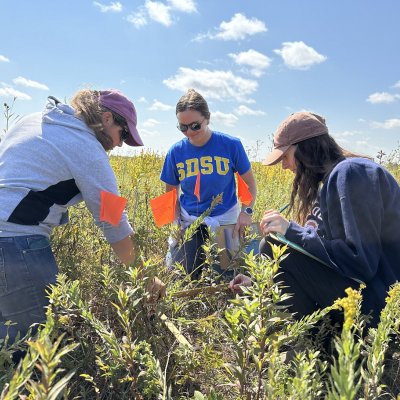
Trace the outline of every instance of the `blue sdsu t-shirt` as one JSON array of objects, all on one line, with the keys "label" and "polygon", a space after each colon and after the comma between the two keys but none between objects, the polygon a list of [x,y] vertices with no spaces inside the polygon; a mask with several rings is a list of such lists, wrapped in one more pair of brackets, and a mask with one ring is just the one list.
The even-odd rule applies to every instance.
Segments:
[{"label": "blue sdsu t-shirt", "polygon": [[[213,132],[211,137],[205,145],[200,147],[192,145],[186,137],[172,146],[166,156],[160,179],[164,182],[171,185],[180,185],[182,193],[180,197],[181,206],[191,215],[198,216],[211,206],[212,198],[223,192],[223,203],[216,206],[210,216],[221,215],[231,208],[237,203],[236,186],[234,175],[236,171],[241,175],[249,171],[251,166],[243,146],[239,139],[219,132]],[[201,174],[200,183],[200,203],[194,193],[196,180],[199,170]]]}]

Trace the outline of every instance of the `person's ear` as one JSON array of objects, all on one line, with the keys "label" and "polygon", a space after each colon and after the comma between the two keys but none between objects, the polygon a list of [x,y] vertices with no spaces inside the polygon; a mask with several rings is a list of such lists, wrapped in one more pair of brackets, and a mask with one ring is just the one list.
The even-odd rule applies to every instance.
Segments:
[{"label": "person's ear", "polygon": [[112,125],[113,121],[113,117],[111,112],[107,111],[106,111],[101,114],[102,124],[106,127],[108,127]]}]

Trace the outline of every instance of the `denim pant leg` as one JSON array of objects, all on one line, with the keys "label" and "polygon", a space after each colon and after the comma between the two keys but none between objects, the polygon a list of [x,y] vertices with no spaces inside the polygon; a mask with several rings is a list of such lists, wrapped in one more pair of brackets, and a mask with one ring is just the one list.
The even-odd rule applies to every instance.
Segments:
[{"label": "denim pant leg", "polygon": [[[282,289],[283,293],[293,294],[292,296],[286,303],[290,312],[296,313],[296,318],[300,318],[322,308],[332,305],[337,298],[346,296],[345,289],[349,287],[358,288],[360,284],[349,278],[344,277],[334,270],[303,254],[294,250],[289,249],[289,256],[281,262],[279,272],[281,273],[276,277],[276,281],[281,282],[285,287]],[[260,241],[260,253],[271,256],[272,252],[269,242],[279,245],[283,245],[268,237]]]},{"label": "denim pant leg", "polygon": [[[29,235],[31,236],[0,237],[0,339],[4,339],[8,332],[10,342],[14,341],[18,331],[23,336],[32,324],[43,322],[45,318],[45,308],[48,304],[46,293],[47,285],[55,283],[58,270],[57,264],[51,249],[49,240],[45,237],[40,235]],[[4,323],[9,320],[17,324],[8,327]]]},{"label": "denim pant leg", "polygon": [[205,255],[202,246],[208,238],[207,226],[201,225],[195,232],[191,239],[187,241],[181,246],[171,253],[173,263],[177,262],[183,265],[187,273],[191,275],[192,279],[198,280],[201,274],[201,268],[205,261]]}]

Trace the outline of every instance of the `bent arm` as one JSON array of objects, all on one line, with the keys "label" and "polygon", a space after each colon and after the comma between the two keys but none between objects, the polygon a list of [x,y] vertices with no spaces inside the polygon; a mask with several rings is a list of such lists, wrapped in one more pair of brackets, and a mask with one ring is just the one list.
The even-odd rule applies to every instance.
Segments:
[{"label": "bent arm", "polygon": [[123,264],[127,265],[131,265],[135,261],[136,255],[137,254],[135,248],[133,240],[131,237],[132,236],[128,236],[123,239],[119,241],[110,244],[115,253]]},{"label": "bent arm", "polygon": [[369,176],[372,171],[366,171],[356,166],[349,165],[331,174],[321,193],[321,210],[326,236],[321,238],[313,228],[301,227],[291,221],[285,237],[300,244],[308,251],[329,264],[344,276],[368,282],[376,275],[380,259],[382,255],[381,238],[381,231],[384,206],[378,178]]},{"label": "bent arm", "polygon": [[255,203],[256,199],[257,191],[256,187],[256,183],[252,169],[250,168],[247,172],[242,175],[241,176],[244,181],[247,185],[251,194],[252,194],[253,198],[252,202],[247,206],[252,207],[253,207]]},{"label": "bent arm", "polygon": [[[173,185],[166,183],[166,193],[174,189],[176,189],[178,196],[179,190],[179,185]],[[179,199],[176,203],[175,218],[176,220],[179,217],[180,213],[180,208]]]},{"label": "bent arm", "polygon": [[252,200],[249,205],[242,204],[242,210],[239,214],[236,224],[232,233],[234,238],[238,234],[243,237],[245,227],[251,225],[252,221],[252,217],[244,212],[246,207],[251,207],[255,204],[256,196],[256,184],[254,176],[251,167],[247,172],[242,175],[241,176],[244,181],[247,185],[249,190],[252,195]]},{"label": "bent arm", "polygon": [[165,184],[166,186],[166,193],[174,189],[176,189],[178,192],[179,185],[171,185],[167,183]]},{"label": "bent arm", "polygon": [[[128,266],[133,264],[135,260],[137,252],[136,252],[133,239],[131,236],[128,236],[123,239],[114,243],[110,244],[116,254],[121,261],[123,263]],[[149,302],[152,303],[156,302],[161,297],[165,296],[166,289],[165,284],[157,277],[155,277],[149,281],[147,285],[147,289],[150,295]],[[143,273],[140,269],[139,276],[143,279]]]}]

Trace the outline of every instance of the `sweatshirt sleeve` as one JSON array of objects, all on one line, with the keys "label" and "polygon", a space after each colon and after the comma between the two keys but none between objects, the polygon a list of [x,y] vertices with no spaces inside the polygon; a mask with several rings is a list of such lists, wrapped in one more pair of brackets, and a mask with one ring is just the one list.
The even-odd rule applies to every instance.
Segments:
[{"label": "sweatshirt sleeve", "polygon": [[100,221],[100,195],[101,191],[107,191],[119,196],[119,191],[115,175],[111,167],[107,154],[101,151],[96,157],[92,155],[96,152],[96,149],[92,149],[92,154],[85,159],[81,158],[79,163],[71,166],[73,176],[85,202],[94,219],[96,224],[102,232],[109,243],[114,243],[119,241],[130,235],[134,231],[128,221],[127,215],[124,210],[118,226],[114,226],[106,222]]},{"label": "sweatshirt sleeve", "polygon": [[330,265],[344,276],[367,282],[375,276],[381,255],[381,241],[380,237],[383,214],[383,205],[379,182],[368,170],[361,165],[354,165],[348,161],[344,161],[341,166],[333,171],[322,189],[320,203],[324,227],[326,234],[321,238],[313,228],[302,227],[292,222],[290,223],[286,238],[300,244],[303,248]]}]

